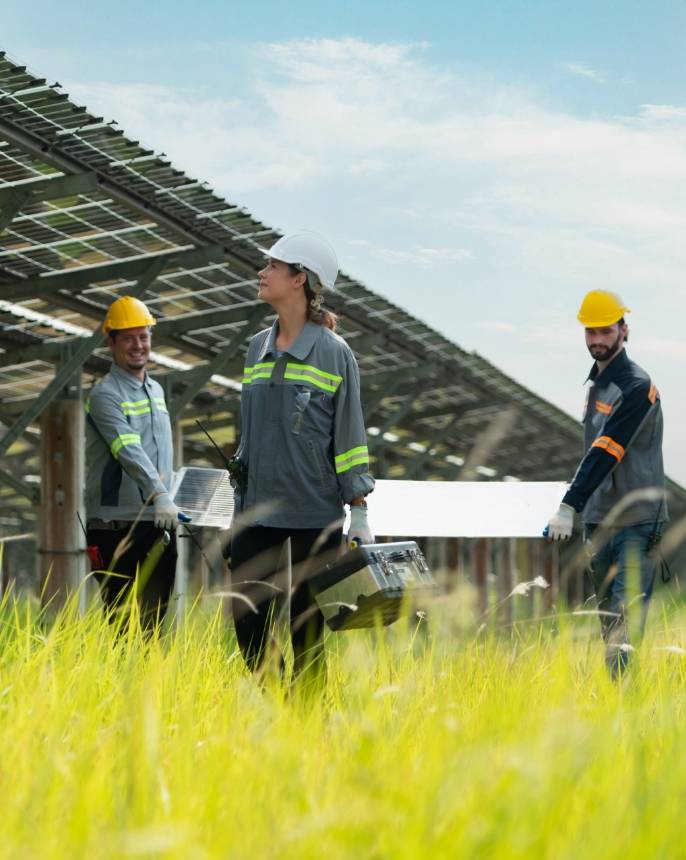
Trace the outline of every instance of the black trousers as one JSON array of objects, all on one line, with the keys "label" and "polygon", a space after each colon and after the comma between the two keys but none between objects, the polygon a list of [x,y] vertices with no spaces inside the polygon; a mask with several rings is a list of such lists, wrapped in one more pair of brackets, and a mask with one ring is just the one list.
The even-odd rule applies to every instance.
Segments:
[{"label": "black trousers", "polygon": [[[238,644],[248,667],[254,672],[264,664],[273,624],[288,596],[288,572],[285,557],[285,541],[291,539],[292,581],[290,599],[290,633],[294,656],[294,674],[306,673],[316,675],[323,667],[322,638],[325,620],[317,606],[310,584],[311,575],[339,555],[342,541],[342,530],[339,526],[323,529],[287,529],[256,526],[240,530],[231,539],[231,578],[234,595],[231,603]],[[279,656],[282,671],[283,658]]]},{"label": "black trousers", "polygon": [[[167,609],[174,582],[177,556],[176,537],[174,531],[166,532],[150,522],[139,522],[131,531],[131,523],[115,529],[104,529],[88,528],[87,535],[91,558],[91,565],[99,585],[101,594],[107,613],[112,621],[115,617],[114,611],[121,606],[131,591],[138,571],[137,592],[143,629],[149,633],[162,619]],[[93,547],[98,547],[100,559],[94,558]]]}]

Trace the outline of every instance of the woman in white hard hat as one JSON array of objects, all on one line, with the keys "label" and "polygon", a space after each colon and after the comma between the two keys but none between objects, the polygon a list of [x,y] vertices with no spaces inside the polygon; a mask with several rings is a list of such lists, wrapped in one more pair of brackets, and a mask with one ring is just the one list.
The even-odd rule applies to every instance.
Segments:
[{"label": "woman in white hard hat", "polygon": [[[254,336],[248,346],[242,392],[241,440],[236,455],[241,472],[241,513],[236,522],[231,545],[232,588],[240,595],[231,601],[238,642],[249,669],[255,670],[262,666],[268,653],[270,627],[276,613],[290,604],[290,625],[295,675],[316,676],[323,663],[322,637],[324,621],[311,593],[310,576],[338,554],[341,545],[345,503],[351,506],[350,542],[373,543],[373,537],[368,525],[365,498],[373,489],[360,396],[359,370],[351,349],[335,331],[336,316],[322,307],[322,289],[332,289],[339,269],[336,255],[329,243],[317,234],[303,231],[282,237],[266,254],[268,262],[259,273],[259,297],[277,312],[275,324]],[[292,582],[288,582],[285,545],[290,538]]]}]

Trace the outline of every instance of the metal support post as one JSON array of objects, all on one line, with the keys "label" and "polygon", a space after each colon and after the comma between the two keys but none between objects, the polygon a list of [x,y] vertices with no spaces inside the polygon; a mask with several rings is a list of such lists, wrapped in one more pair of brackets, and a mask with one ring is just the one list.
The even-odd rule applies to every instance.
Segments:
[{"label": "metal support post", "polygon": [[453,591],[457,588],[461,574],[460,567],[460,538],[446,538],[447,543],[446,560],[447,576],[445,585],[448,591]]},{"label": "metal support post", "polygon": [[[517,543],[516,538],[509,537],[504,539],[503,544],[503,574],[505,578],[507,594],[511,594],[517,583]],[[511,623],[514,619],[514,598],[510,597],[507,602],[508,608],[506,613],[507,619],[507,623]]]},{"label": "metal support post", "polygon": [[559,550],[557,544],[547,543],[542,547],[543,562],[542,560],[543,575],[549,587],[544,592],[542,601],[545,612],[548,614],[553,611],[557,601],[559,581]]},{"label": "metal support post", "polygon": [[[516,585],[518,581],[526,581],[532,579],[531,558],[531,540],[524,538],[515,539],[515,571]],[[517,620],[527,619],[532,617],[532,600],[531,596],[517,596],[513,608],[514,619]]]},{"label": "metal support post", "polygon": [[[189,562],[188,540],[183,538],[179,539],[177,534],[177,548],[178,554],[174,589],[175,613],[175,621],[178,629],[182,626],[185,618],[187,593],[189,578],[188,566]],[[183,453],[183,429],[181,423],[178,421],[173,423],[173,443],[174,451],[173,464],[174,470],[180,469],[183,465],[184,458]]]},{"label": "metal support post", "polygon": [[497,619],[499,623],[508,624],[511,620],[512,601],[508,597],[511,591],[509,571],[509,539],[505,538],[496,539],[494,547],[495,553],[496,581],[498,608]]},{"label": "metal support post", "polygon": [[489,541],[487,538],[478,538],[473,542],[472,549],[472,562],[473,578],[474,584],[477,590],[477,605],[479,613],[482,615],[486,613],[488,609],[488,575]]},{"label": "metal support post", "polygon": [[[527,580],[531,581],[543,573],[541,561],[541,542],[537,539],[527,539],[528,561],[528,571]],[[537,619],[541,615],[540,606],[540,592],[538,588],[532,588],[530,595],[530,601],[532,617]]]},{"label": "metal support post", "polygon": [[[65,604],[69,594],[79,588],[79,605],[81,610],[85,610],[86,592],[83,586],[86,568],[85,539],[79,520],[85,522],[83,488],[85,476],[84,425],[84,414],[81,397],[81,373],[77,371],[41,414],[41,496],[39,538],[39,576],[43,603],[56,610]],[[69,360],[65,354],[64,366],[69,366]]]}]

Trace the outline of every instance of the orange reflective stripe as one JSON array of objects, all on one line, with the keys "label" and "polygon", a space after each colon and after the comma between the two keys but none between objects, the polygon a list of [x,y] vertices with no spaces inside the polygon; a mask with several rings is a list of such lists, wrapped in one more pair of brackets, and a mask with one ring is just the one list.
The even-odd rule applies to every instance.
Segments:
[{"label": "orange reflective stripe", "polygon": [[648,398],[651,404],[655,404],[656,400],[660,397],[659,391],[654,384],[651,384],[648,394]]},{"label": "orange reflective stripe", "polygon": [[591,447],[597,447],[603,450],[605,450],[619,461],[621,461],[625,453],[624,447],[607,436],[601,436],[594,441]]},{"label": "orange reflective stripe", "polygon": [[596,410],[605,414],[610,414],[612,410],[612,405],[603,402],[596,399],[595,404]]}]

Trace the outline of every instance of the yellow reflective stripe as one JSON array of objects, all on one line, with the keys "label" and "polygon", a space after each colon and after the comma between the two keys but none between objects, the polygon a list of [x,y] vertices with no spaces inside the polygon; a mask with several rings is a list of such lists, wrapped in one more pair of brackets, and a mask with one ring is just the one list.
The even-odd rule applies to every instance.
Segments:
[{"label": "yellow reflective stripe", "polygon": [[368,446],[358,446],[335,457],[335,465],[336,473],[340,474],[357,465],[365,465],[369,464]]},{"label": "yellow reflective stripe", "polygon": [[368,456],[359,456],[361,457],[352,460],[341,466],[336,465],[336,473],[341,474],[347,471],[353,467],[359,465],[369,465],[369,460]]},{"label": "yellow reflective stripe", "polygon": [[322,377],[338,384],[342,381],[342,377],[322,370],[314,366],[299,363],[289,362],[287,365],[287,369],[292,370],[298,370],[309,371]]},{"label": "yellow reflective stripe", "polygon": [[127,434],[122,434],[115,438],[111,444],[111,453],[116,459],[122,447],[131,444],[141,444],[141,438],[139,434],[131,433]]},{"label": "yellow reflective stripe", "polygon": [[242,380],[243,384],[249,384],[253,382],[258,379],[269,379],[271,376],[271,370],[269,371],[263,371],[254,373],[250,376],[244,376]]},{"label": "yellow reflective stripe", "polygon": [[90,400],[87,400],[84,407],[85,409],[85,413],[88,414],[89,414],[91,409]]},{"label": "yellow reflective stripe", "polygon": [[242,380],[243,384],[249,384],[259,378],[270,378],[276,362],[261,362],[251,366],[246,366],[244,369],[244,375]]},{"label": "yellow reflective stripe", "polygon": [[[138,415],[150,413],[152,411],[150,399],[146,398],[138,401],[122,401],[120,404],[124,415]],[[152,400],[159,411],[163,412],[167,412],[166,404],[164,397],[154,396]]]},{"label": "yellow reflective stripe", "polygon": [[338,386],[314,377],[308,372],[290,372],[288,371],[284,373],[284,379],[288,379],[302,382],[306,382],[311,384],[326,391],[335,392]]},{"label": "yellow reflective stripe", "polygon": [[298,381],[307,382],[326,391],[335,392],[341,383],[343,377],[320,370],[314,366],[299,363],[289,362],[286,366],[286,371],[283,378]]},{"label": "yellow reflective stripe", "polygon": [[137,415],[149,413],[151,412],[150,400],[147,398],[137,401],[122,401],[120,405],[125,416],[133,415]]},{"label": "yellow reflective stripe", "polygon": [[366,445],[362,445],[349,450],[335,457],[335,461],[337,464],[345,460],[358,454],[368,454],[368,448]]},{"label": "yellow reflective stripe", "polygon": [[250,374],[254,371],[266,369],[273,369],[275,365],[275,362],[261,362],[251,366],[247,366],[244,368],[244,372],[246,375]]}]

